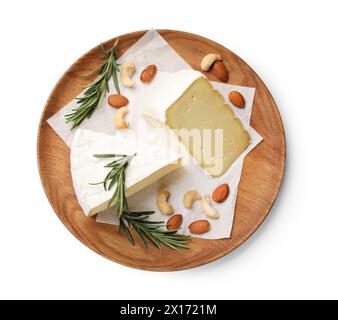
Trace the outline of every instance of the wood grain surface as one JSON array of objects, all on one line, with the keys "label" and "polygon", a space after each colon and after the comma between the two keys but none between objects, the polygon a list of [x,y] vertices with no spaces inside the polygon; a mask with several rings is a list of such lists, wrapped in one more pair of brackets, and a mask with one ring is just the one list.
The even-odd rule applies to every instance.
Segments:
[{"label": "wood grain surface", "polygon": [[[146,270],[161,271],[169,271],[180,270],[199,266],[215,260],[227,254],[239,246],[254,233],[267,216],[274,202],[280,187],[284,171],[285,159],[285,138],[283,126],[278,109],[270,93],[258,75],[240,58],[224,47],[208,39],[188,33],[168,30],[158,30],[166,40],[194,69],[199,70],[199,65],[203,56],[211,52],[220,52],[225,58],[230,74],[229,83],[257,88],[250,125],[265,139],[245,159],[238,195],[233,230],[231,239],[213,240],[206,240],[194,238],[190,241],[190,249],[178,253],[166,248],[161,251],[151,246],[146,250],[138,240],[134,248],[121,233],[117,232],[119,227],[95,223],[95,218],[86,218],[79,205],[73,188],[70,167],[70,150],[45,121],[57,112],[81,92],[83,87],[88,81],[79,76],[98,67],[100,51],[98,47],[91,50],[74,63],[61,78],[50,95],[42,115],[38,135],[38,162],[41,180],[48,198],[57,215],[68,229],[84,244],[99,254],[111,260],[127,266]],[[120,55],[136,42],[146,31],[142,31],[120,36]],[[210,72],[205,75],[211,80],[217,80]],[[107,47],[111,46],[115,39],[106,42]]]}]

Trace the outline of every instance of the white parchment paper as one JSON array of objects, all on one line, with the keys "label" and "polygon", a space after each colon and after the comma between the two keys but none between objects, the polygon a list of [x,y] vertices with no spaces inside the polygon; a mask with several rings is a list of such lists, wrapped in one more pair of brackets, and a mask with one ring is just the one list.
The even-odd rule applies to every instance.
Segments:
[{"label": "white parchment paper", "polygon": [[[251,137],[251,144],[243,154],[238,158],[227,172],[222,177],[216,178],[209,176],[196,164],[191,164],[179,169],[131,197],[128,202],[131,210],[156,210],[156,195],[163,190],[168,190],[172,194],[170,201],[176,212],[184,215],[184,221],[181,232],[189,235],[188,225],[193,221],[200,219],[207,219],[211,224],[211,230],[207,233],[198,237],[209,239],[229,238],[231,234],[237,195],[237,190],[241,175],[244,157],[262,140],[261,136],[249,126],[255,92],[254,88],[243,87],[220,83],[212,82],[213,86],[220,91],[229,105],[228,94],[231,90],[236,90],[242,93],[246,101],[245,109],[232,108],[241,120]],[[171,73],[191,68],[169,45],[154,29],[147,33],[127,51],[117,62],[122,63],[129,60],[136,63],[137,69],[134,79],[139,79],[140,73],[148,64],[156,64],[159,70],[159,79],[168,79]],[[220,214],[220,218],[216,220],[210,219],[201,211],[200,202],[196,202],[192,210],[184,208],[182,199],[185,192],[192,189],[196,189],[202,194],[209,194],[221,183],[228,183],[230,187],[230,193],[228,199],[222,204],[213,204]],[[113,123],[114,110],[105,101],[99,109],[95,111],[91,118],[83,123],[79,127],[108,134],[116,134]],[[121,93],[129,98],[130,102],[128,106],[130,110],[129,118],[136,123],[140,113],[139,109],[149,107],[146,103],[146,97],[155,96],[158,89],[153,91],[149,85],[148,95],[144,95],[144,89],[138,82],[135,88],[125,88],[121,85]],[[74,100],[47,121],[70,148],[75,130],[70,131],[70,125],[65,124],[64,116],[78,106]],[[97,222],[111,224],[119,224],[112,209],[108,209],[97,215]],[[156,211],[152,219],[160,221],[165,221],[169,218]],[[161,80],[157,80],[159,89],[161,87]],[[111,82],[110,89],[114,88]],[[133,108],[138,111],[133,112]]]}]

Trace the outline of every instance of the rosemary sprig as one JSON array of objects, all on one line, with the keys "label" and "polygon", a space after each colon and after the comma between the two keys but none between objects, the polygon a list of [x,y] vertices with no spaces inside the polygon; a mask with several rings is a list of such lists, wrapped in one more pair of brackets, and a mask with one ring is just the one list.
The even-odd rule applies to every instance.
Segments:
[{"label": "rosemary sprig", "polygon": [[116,208],[118,216],[120,217],[124,211],[129,211],[126,197],[125,192],[125,170],[128,165],[128,161],[135,155],[129,156],[121,154],[95,154],[94,157],[101,159],[114,158],[114,161],[113,161],[104,166],[111,169],[106,176],[102,182],[97,183],[93,183],[90,185],[96,185],[103,184],[104,190],[109,192],[116,183],[116,188],[114,192],[112,197],[108,203],[109,208],[112,204],[116,204]]},{"label": "rosemary sprig", "polygon": [[177,230],[167,230],[163,221],[152,221],[148,219],[155,211],[129,212],[127,199],[125,193],[125,170],[128,165],[128,161],[135,155],[131,156],[116,154],[97,154],[93,156],[102,159],[115,158],[112,162],[107,164],[105,167],[111,169],[103,181],[91,185],[96,185],[103,184],[104,189],[109,192],[116,183],[116,188],[113,195],[108,204],[108,207],[116,203],[116,211],[119,217],[120,229],[134,246],[135,242],[129,228],[133,228],[136,232],[144,246],[147,247],[147,239],[155,246],[161,250],[161,243],[177,251],[181,248],[189,249],[186,243],[191,237],[177,234]]},{"label": "rosemary sprig", "polygon": [[116,91],[120,94],[117,73],[119,70],[119,66],[116,62],[117,48],[118,41],[116,41],[113,47],[109,50],[105,52],[103,45],[101,45],[103,53],[103,57],[104,61],[102,65],[93,71],[83,76],[84,77],[94,76],[92,75],[98,74],[98,77],[89,85],[85,86],[85,90],[82,97],[78,98],[77,104],[80,105],[69,114],[65,115],[66,123],[72,122],[72,129],[73,129],[80,125],[86,118],[90,118],[94,111],[101,105],[102,101],[106,95],[109,90],[109,81],[112,76]]},{"label": "rosemary sprig", "polygon": [[167,230],[165,225],[163,221],[152,221],[147,219],[155,212],[153,211],[146,211],[144,212],[124,212],[120,218],[120,230],[122,230],[132,244],[135,244],[134,240],[128,228],[128,226],[134,229],[140,238],[144,246],[147,247],[147,243],[146,239],[150,240],[154,246],[161,250],[161,243],[177,251],[181,248],[185,249],[189,248],[186,243],[190,237],[178,234],[177,233],[178,230]]}]

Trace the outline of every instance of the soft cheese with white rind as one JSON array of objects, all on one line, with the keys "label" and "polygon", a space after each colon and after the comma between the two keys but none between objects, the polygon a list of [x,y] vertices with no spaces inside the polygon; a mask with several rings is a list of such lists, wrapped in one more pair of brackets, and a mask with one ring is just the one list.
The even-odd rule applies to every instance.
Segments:
[{"label": "soft cheese with white rind", "polygon": [[[174,140],[172,135],[168,136],[168,127],[165,126],[166,116],[166,111],[187,89],[195,80],[203,76],[200,72],[193,70],[183,70],[173,73],[158,71],[155,77],[150,84],[141,84],[133,89],[141,89],[137,96],[131,95],[128,107],[129,112],[125,120],[129,123],[128,129],[121,130],[117,130],[115,136],[126,137],[134,140],[143,141],[150,144],[156,143],[166,145],[169,147],[180,148],[180,152],[187,153],[178,144],[179,142],[175,134]],[[163,125],[158,126],[154,126],[149,123],[150,117]],[[148,118],[146,121],[144,118],[145,114]]]},{"label": "soft cheese with white rind", "polygon": [[200,72],[193,70],[183,70],[173,73],[163,72],[159,71],[151,84],[142,88],[142,95],[139,96],[142,113],[164,122],[166,121],[166,111],[187,89],[195,80],[204,76]]},{"label": "soft cheese with white rind", "polygon": [[83,129],[79,129],[74,136],[71,151],[71,170],[74,188],[80,205],[87,216],[92,216],[105,209],[115,189],[114,187],[109,191],[105,191],[102,184],[98,185],[91,185],[91,183],[101,182],[110,170],[104,166],[113,160],[111,159],[99,159],[94,157],[94,154],[120,154],[131,155],[136,154],[130,161],[126,171],[126,193],[127,197],[132,195],[156,181],[179,167],[180,153],[175,150],[166,148],[157,144],[148,144],[122,137],[112,136]]},{"label": "soft cheese with white rind", "polygon": [[[138,110],[142,112],[148,119],[152,118],[166,124],[169,128],[179,130],[185,129],[188,135],[192,134],[198,130],[201,142],[199,146],[194,139],[190,139],[188,143],[184,143],[184,139],[180,139],[194,159],[212,176],[221,176],[229,169],[232,164],[244,151],[248,146],[250,142],[250,136],[240,120],[233,111],[225,102],[224,98],[201,73],[193,70],[182,70],[172,74],[160,72],[150,85],[145,87]],[[210,138],[207,144],[203,142],[209,137],[207,135],[201,136],[209,130]],[[143,123],[139,121],[140,126]]]}]

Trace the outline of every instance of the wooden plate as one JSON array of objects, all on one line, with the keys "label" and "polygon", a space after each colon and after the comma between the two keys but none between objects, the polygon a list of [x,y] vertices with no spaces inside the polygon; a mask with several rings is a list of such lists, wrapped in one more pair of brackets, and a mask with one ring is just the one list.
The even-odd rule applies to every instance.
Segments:
[{"label": "wooden plate", "polygon": [[[107,258],[124,265],[145,270],[164,271],[180,270],[199,266],[215,260],[227,254],[239,246],[256,231],[268,214],[276,198],[283,176],[285,160],[285,139],[282,121],[276,105],[270,93],[260,78],[246,63],[233,53],[215,42],[199,36],[179,31],[160,30],[161,36],[197,71],[202,57],[211,52],[219,52],[225,57],[230,73],[229,83],[257,88],[250,125],[263,136],[264,141],[245,158],[243,171],[239,189],[233,231],[231,239],[215,240],[191,239],[190,244],[191,248],[178,253],[166,248],[161,251],[151,246],[146,250],[138,241],[135,247],[131,246],[124,236],[118,232],[118,227],[96,223],[94,218],[86,218],[79,205],[73,189],[70,168],[70,150],[45,121],[56,113],[66,104],[79,94],[86,83],[80,76],[98,66],[100,52],[98,47],[91,50],[74,63],[62,77],[50,95],[42,115],[38,135],[38,162],[41,179],[47,196],[57,215],[69,230],[82,242],[92,250]],[[121,54],[146,33],[144,31],[119,36]],[[111,46],[115,39],[106,42],[107,47]],[[207,74],[210,80],[216,80],[211,74]]]}]

